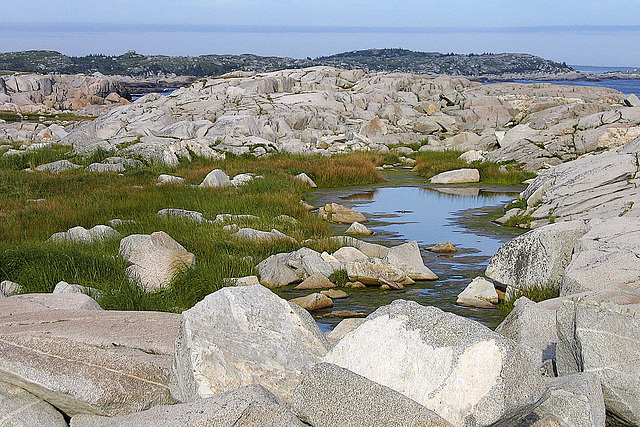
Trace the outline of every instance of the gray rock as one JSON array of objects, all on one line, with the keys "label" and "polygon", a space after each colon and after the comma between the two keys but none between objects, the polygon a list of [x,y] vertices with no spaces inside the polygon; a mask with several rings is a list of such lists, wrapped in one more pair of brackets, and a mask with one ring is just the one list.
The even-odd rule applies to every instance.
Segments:
[{"label": "gray rock", "polygon": [[301,278],[294,270],[287,266],[287,262],[290,258],[290,254],[286,253],[282,253],[273,255],[260,262],[256,267],[260,276],[260,281],[263,285],[271,287],[278,287],[285,286],[298,281],[302,280]]},{"label": "gray rock", "polygon": [[155,215],[167,217],[184,218],[192,220],[199,223],[207,223],[212,221],[206,219],[201,212],[182,209],[169,208],[167,209],[162,209]]},{"label": "gray rock", "polygon": [[307,184],[313,188],[316,188],[317,186],[315,182],[305,173],[301,173],[297,175],[296,174],[295,178]]},{"label": "gray rock", "polygon": [[237,239],[245,240],[249,240],[257,242],[264,242],[262,243],[273,242],[282,240],[289,241],[295,241],[291,237],[275,229],[268,232],[257,230],[250,228],[241,228],[231,236]]},{"label": "gray rock", "polygon": [[320,361],[328,349],[328,343],[312,318],[306,311],[282,299],[261,285],[243,287],[227,287],[209,295],[202,301],[183,313],[176,343],[171,387],[172,395],[180,401],[191,401],[223,392],[245,385],[256,383],[289,400],[302,373]]},{"label": "gray rock", "polygon": [[260,385],[250,385],[224,393],[192,402],[167,406],[157,406],[148,410],[129,415],[109,418],[90,416],[76,416],[71,421],[71,427],[111,427],[115,425],[119,427],[156,427],[162,425],[188,427],[300,427],[304,426],[294,414],[288,405]]},{"label": "gray rock", "polygon": [[495,306],[498,302],[498,296],[493,283],[481,277],[475,277],[472,281],[458,296],[456,302],[457,304],[465,306],[483,308],[495,308]]},{"label": "gray rock", "polygon": [[388,254],[389,248],[381,245],[367,242],[360,240],[350,236],[334,236],[330,238],[330,239],[342,245],[347,246],[355,247],[363,253],[368,257],[384,258]]},{"label": "gray rock", "polygon": [[325,295],[318,293],[313,293],[302,297],[294,298],[289,301],[290,303],[295,304],[309,311],[315,311],[320,309],[332,307],[333,305],[333,300]]},{"label": "gray rock", "polygon": [[404,270],[386,261],[375,258],[368,258],[370,259],[356,260],[352,261],[345,264],[345,270],[346,270],[350,281],[359,281],[367,285],[378,285],[381,279],[388,282],[397,283],[402,285],[406,285],[415,283],[407,274]]},{"label": "gray rock", "polygon": [[100,173],[109,172],[115,172],[117,173],[125,171],[125,166],[120,163],[110,164],[112,163],[91,163],[84,171],[91,172],[96,172]]},{"label": "gray rock", "polygon": [[344,426],[359,427],[383,425],[402,427],[416,427],[453,426],[435,413],[398,392],[333,364],[327,363],[320,363],[304,374],[302,380],[295,390],[293,404],[300,418],[307,423],[314,426]]},{"label": "gray rock", "polygon": [[52,293],[78,293],[88,295],[94,298],[98,298],[101,296],[101,292],[95,288],[87,287],[76,284],[70,284],[64,281],[59,281],[56,285]]},{"label": "gray rock", "polygon": [[74,342],[64,338],[35,333],[21,333],[17,334],[0,334],[0,380],[22,387],[33,394],[48,401],[69,416],[81,413],[115,416],[140,411],[159,404],[168,404],[173,402],[167,386],[167,373],[155,366],[95,347]]},{"label": "gray rock", "polygon": [[5,316],[15,316],[21,313],[29,313],[42,311],[59,310],[103,310],[100,306],[94,299],[87,295],[83,294],[57,294],[46,293],[42,294],[23,294],[11,296],[2,299],[0,303],[0,315]]},{"label": "gray rock", "polygon": [[599,224],[595,221],[590,222],[591,229],[576,243],[576,251],[565,271],[560,288],[560,295],[568,295],[581,292],[617,287],[635,287],[640,286],[640,264],[637,260],[640,256],[640,218],[613,217]]},{"label": "gray rock", "polygon": [[119,253],[124,260],[134,264],[126,269],[126,274],[132,280],[138,281],[145,289],[150,290],[166,287],[178,272],[195,264],[195,256],[164,232],[160,231],[148,235],[134,234],[121,239]]},{"label": "gray rock", "polygon": [[332,202],[331,204],[327,204],[319,209],[319,214],[321,218],[329,221],[338,223],[351,224],[354,222],[368,222],[367,218],[362,213],[347,207]]},{"label": "gray rock", "polygon": [[237,221],[250,221],[259,220],[260,218],[256,216],[243,214],[239,215],[227,214],[217,214],[214,220],[215,223],[227,223]]},{"label": "gray rock", "polygon": [[640,107],[640,100],[637,95],[632,93],[625,97],[624,102],[628,107]]},{"label": "gray rock", "polygon": [[79,243],[90,243],[101,242],[107,240],[120,238],[121,234],[111,227],[103,225],[97,225],[88,230],[80,226],[73,227],[66,232],[59,232],[52,235],[49,240],[53,242],[60,242],[69,241]]},{"label": "gray rock", "polygon": [[158,176],[158,184],[181,184],[185,182],[185,179],[181,177],[174,176],[166,174],[162,174]]},{"label": "gray rock", "polygon": [[424,307],[414,302],[396,300],[391,305],[380,308],[367,317],[366,321],[339,341],[333,349],[323,358],[324,362],[333,363],[395,390],[425,406],[455,425],[476,426],[511,426],[531,412],[546,396],[546,390],[541,378],[531,366],[524,350],[515,342],[500,335],[477,323],[432,307]]},{"label": "gray rock", "polygon": [[466,183],[472,183],[479,182],[480,178],[479,171],[476,169],[459,169],[457,170],[453,170],[440,173],[430,178],[430,182],[433,184],[443,184]]},{"label": "gray rock", "polygon": [[557,352],[557,365],[559,374],[583,372],[593,373],[601,383],[607,412],[620,425],[640,425],[640,402],[637,397],[640,393],[640,319],[640,303],[623,306],[613,303],[599,302],[576,297],[576,301],[566,300],[557,311],[557,324],[559,340]]},{"label": "gray rock", "polygon": [[83,167],[73,163],[65,159],[37,166],[34,170],[41,171],[53,172],[57,173],[62,172],[69,170],[73,170]]},{"label": "gray rock", "polygon": [[315,273],[307,278],[301,283],[293,289],[299,290],[318,289],[326,289],[335,287],[335,285],[325,276],[320,273]]},{"label": "gray rock", "polygon": [[229,178],[224,171],[219,169],[215,169],[208,173],[200,185],[200,187],[223,187],[230,186],[231,182]]},{"label": "gray rock", "polygon": [[550,397],[539,405],[541,409],[553,415],[568,427],[605,427],[605,407],[601,384],[595,375],[588,373],[580,373],[556,378],[549,378],[544,381],[550,389]]},{"label": "gray rock", "polygon": [[3,280],[5,281],[0,282],[0,291],[3,295],[3,296],[7,297],[18,294],[22,291],[22,287],[17,283],[7,280]]},{"label": "gray rock", "polygon": [[246,286],[259,285],[260,283],[258,277],[254,275],[237,278],[231,278],[225,279],[225,285],[236,286]]},{"label": "gray rock", "polygon": [[571,259],[576,241],[586,233],[587,229],[583,221],[572,221],[563,223],[552,224],[528,232],[511,240],[500,247],[490,260],[485,273],[486,276],[500,283],[507,285],[507,299],[519,290],[523,291],[534,287],[559,289],[564,271]]},{"label": "gray rock", "polygon": [[59,427],[68,427],[63,415],[48,403],[19,387],[0,381],[0,421],[4,427],[31,427],[36,426]]},{"label": "gray rock", "polygon": [[239,174],[234,176],[230,181],[231,185],[235,187],[246,185],[249,182],[255,179],[254,175],[250,173],[246,173],[244,174]]},{"label": "gray rock", "polygon": [[372,231],[370,230],[365,226],[356,221],[351,224],[349,228],[345,231],[345,234],[350,235],[371,235]]},{"label": "gray rock", "polygon": [[514,303],[513,309],[494,331],[515,341],[525,349],[534,368],[540,368],[546,360],[555,363],[558,338],[556,330],[556,312],[563,300],[557,298],[536,303],[525,297],[520,297]]},{"label": "gray rock", "polygon": [[414,280],[434,280],[438,279],[438,276],[425,266],[416,240],[389,248],[388,252],[384,259],[386,261],[404,271],[407,276]]}]

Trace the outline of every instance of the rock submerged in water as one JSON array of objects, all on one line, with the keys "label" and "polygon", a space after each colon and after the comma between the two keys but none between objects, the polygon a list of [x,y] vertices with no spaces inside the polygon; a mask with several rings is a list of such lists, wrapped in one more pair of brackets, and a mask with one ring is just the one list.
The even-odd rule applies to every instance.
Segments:
[{"label": "rock submerged in water", "polygon": [[450,242],[445,242],[443,243],[439,243],[435,245],[428,248],[429,251],[436,253],[453,253],[457,252],[457,250],[454,245]]}]

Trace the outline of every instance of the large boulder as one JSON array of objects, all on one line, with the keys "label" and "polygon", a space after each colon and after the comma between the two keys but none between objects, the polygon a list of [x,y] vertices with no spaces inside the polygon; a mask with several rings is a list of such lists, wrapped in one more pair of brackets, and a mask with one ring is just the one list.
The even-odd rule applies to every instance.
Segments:
[{"label": "large boulder", "polygon": [[530,364],[525,352],[518,344],[473,321],[413,302],[397,300],[390,305],[380,308],[367,317],[366,321],[340,340],[322,361],[336,364],[399,392],[425,406],[456,426],[511,426],[531,412],[547,395],[542,379]]},{"label": "large boulder", "polygon": [[228,175],[223,171],[219,169],[215,169],[208,173],[199,186],[202,187],[223,187],[232,186],[231,181]]},{"label": "large boulder", "polygon": [[414,280],[434,280],[439,279],[437,275],[424,265],[420,250],[416,241],[412,241],[407,243],[396,246],[390,248],[384,260],[404,271],[408,277]]},{"label": "large boulder", "polygon": [[294,407],[302,420],[313,426],[342,426],[359,427],[383,425],[401,427],[443,427],[452,425],[435,413],[400,393],[336,365],[322,362],[306,373],[294,393]]},{"label": "large boulder", "polygon": [[141,411],[160,404],[169,404],[173,402],[167,384],[167,373],[156,366],[96,347],[71,341],[65,338],[27,332],[15,334],[0,334],[0,380],[16,385],[49,402],[69,416],[82,413],[112,416]]},{"label": "large boulder", "polygon": [[485,272],[486,276],[507,286],[507,298],[519,291],[525,291],[530,288],[549,288],[558,289],[565,269],[569,263],[577,240],[587,232],[587,226],[580,220],[548,225],[528,232],[509,241],[500,247],[490,260]]},{"label": "large boulder", "polygon": [[260,284],[252,286],[224,288],[210,295],[190,309],[182,313],[182,319],[175,346],[175,354],[171,386],[172,396],[181,401],[192,401],[246,385],[256,383],[287,399],[291,398],[293,390],[302,373],[320,361],[328,349],[328,343],[311,316],[303,309],[282,299]]},{"label": "large boulder", "polygon": [[160,231],[150,235],[134,234],[123,238],[120,242],[119,254],[124,260],[133,264],[126,269],[126,274],[130,279],[138,281],[145,289],[150,290],[166,287],[179,271],[195,264],[195,256],[164,232]]},{"label": "large boulder", "polygon": [[621,305],[609,302],[599,302],[591,299],[579,298],[564,301],[557,313],[557,324],[559,340],[557,351],[557,366],[560,374],[587,372],[595,374],[602,386],[607,413],[619,425],[631,426],[640,425],[640,365],[640,301],[636,295],[636,304]]},{"label": "large boulder", "polygon": [[59,427],[66,427],[68,426],[62,414],[48,403],[23,389],[14,385],[0,381],[0,425],[8,427],[31,427],[36,426]]},{"label": "large boulder", "polygon": [[303,427],[304,425],[296,416],[288,405],[260,385],[249,385],[217,395],[187,403],[165,406],[157,406],[148,410],[129,415],[108,418],[104,417],[80,415],[73,418],[70,424],[74,427],[156,427],[162,425],[188,427],[232,427],[236,426],[251,427]]}]

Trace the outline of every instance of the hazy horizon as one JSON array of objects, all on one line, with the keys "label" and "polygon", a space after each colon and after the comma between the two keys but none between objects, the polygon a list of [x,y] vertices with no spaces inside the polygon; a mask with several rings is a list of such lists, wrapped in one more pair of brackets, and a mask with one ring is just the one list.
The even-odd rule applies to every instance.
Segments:
[{"label": "hazy horizon", "polygon": [[0,52],[38,49],[55,50],[75,57],[96,53],[115,55],[131,50],[147,54],[196,56],[206,54],[235,54],[250,53],[263,56],[284,56],[296,58],[325,56],[342,52],[375,48],[401,48],[425,52],[462,53],[528,53],[559,62],[603,67],[640,67],[638,5],[626,0],[597,1],[593,0],[533,0],[529,2],[461,0],[442,2],[431,0],[405,0],[401,2],[385,0],[302,0],[295,2],[280,0],[121,0],[83,0],[24,0],[4,3],[0,25]]}]

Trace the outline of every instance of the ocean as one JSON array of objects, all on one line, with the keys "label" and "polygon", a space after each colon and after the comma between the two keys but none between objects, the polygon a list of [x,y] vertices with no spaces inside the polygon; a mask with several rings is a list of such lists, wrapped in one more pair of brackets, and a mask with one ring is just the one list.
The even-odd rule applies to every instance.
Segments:
[{"label": "ocean", "polygon": [[[603,79],[599,81],[570,81],[566,80],[552,81],[546,81],[546,83],[560,84],[565,85],[584,86],[603,87],[615,89],[627,95],[632,93],[638,95],[640,98],[640,79]],[[522,83],[538,83],[541,81],[525,80],[515,80],[515,82]]]}]

